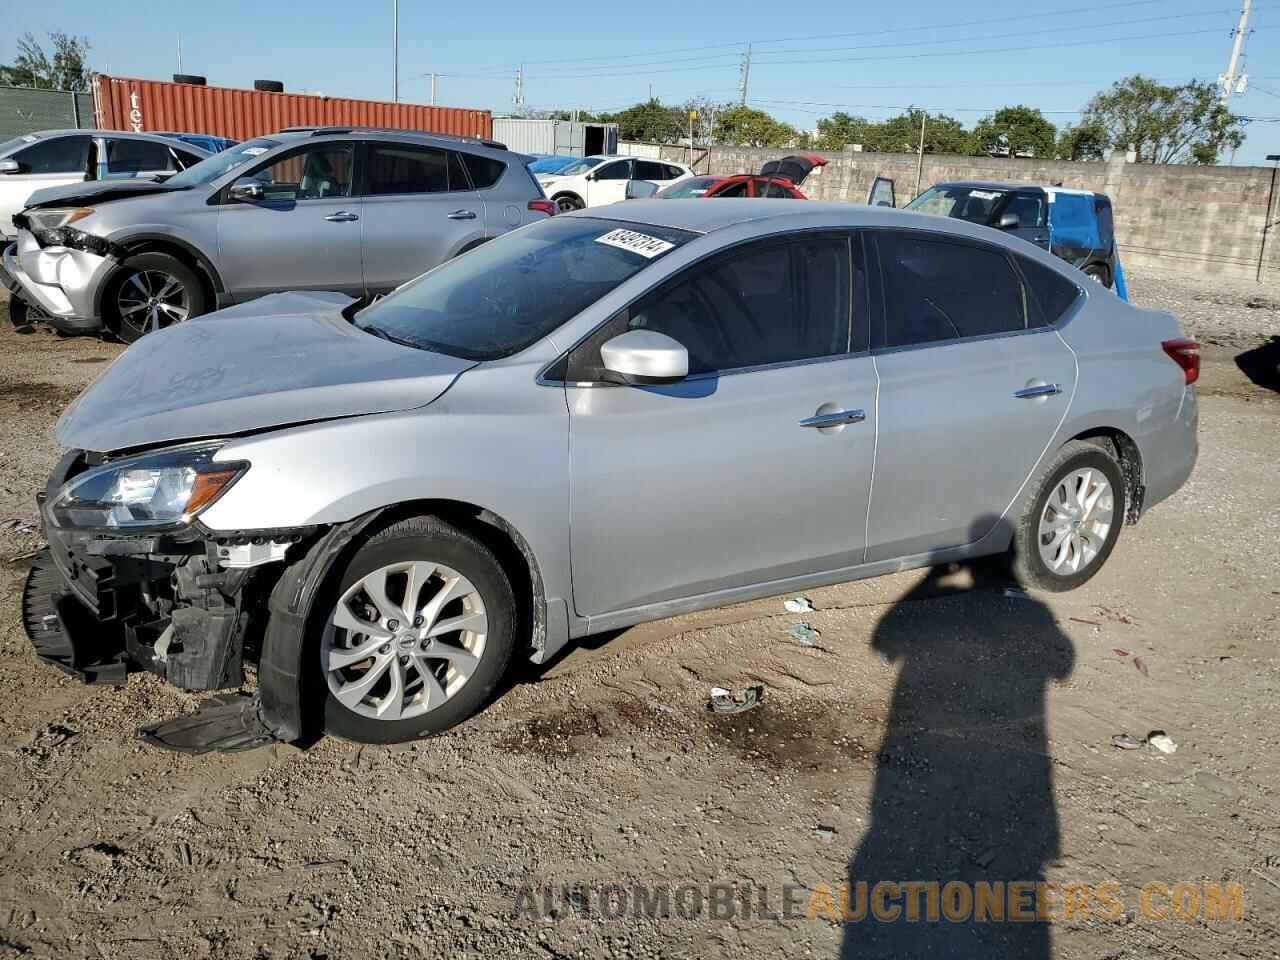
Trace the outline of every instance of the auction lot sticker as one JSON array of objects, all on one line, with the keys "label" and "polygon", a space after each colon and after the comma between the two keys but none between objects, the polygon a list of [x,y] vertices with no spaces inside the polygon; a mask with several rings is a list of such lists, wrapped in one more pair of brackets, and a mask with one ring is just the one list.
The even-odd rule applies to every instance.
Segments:
[{"label": "auction lot sticker", "polygon": [[595,242],[604,244],[632,252],[649,259],[655,258],[673,248],[674,244],[661,239],[630,230],[620,228],[612,231],[600,237],[596,238]]}]

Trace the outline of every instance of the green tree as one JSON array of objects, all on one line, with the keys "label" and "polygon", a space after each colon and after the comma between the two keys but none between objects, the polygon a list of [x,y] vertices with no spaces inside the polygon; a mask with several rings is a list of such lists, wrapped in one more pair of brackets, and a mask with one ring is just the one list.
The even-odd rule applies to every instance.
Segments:
[{"label": "green tree", "polygon": [[672,143],[687,135],[687,115],[678,107],[664,106],[655,98],[614,114],[600,115],[599,120],[603,122],[616,122],[619,126],[619,139],[626,140],[665,143]]},{"label": "green tree", "polygon": [[971,132],[966,130],[960,121],[943,114],[930,114],[926,117],[921,109],[913,107],[906,112],[872,127],[870,136],[864,145],[866,149],[881,152],[915,153],[919,146],[922,117],[925,121],[924,152],[934,154],[968,154],[972,152],[973,137]]},{"label": "green tree", "polygon": [[84,37],[76,37],[60,32],[53,32],[48,35],[53,49],[49,54],[31,33],[25,33],[17,40],[18,55],[11,65],[0,65],[0,85],[82,91],[88,90],[92,72],[88,65],[89,41]]},{"label": "green tree", "polygon": [[1022,105],[1001,108],[992,116],[983,118],[975,127],[972,137],[974,149],[990,155],[1021,156],[1031,156],[1039,158],[1053,158],[1055,151],[1057,129],[1038,109]]},{"label": "green tree", "polygon": [[726,110],[719,116],[716,132],[717,140],[723,143],[759,147],[785,147],[793,143],[798,137],[797,131],[789,125],[775,119],[766,112],[738,104]]},{"label": "green tree", "polygon": [[1101,161],[1109,145],[1107,132],[1099,123],[1086,121],[1074,127],[1070,126],[1064,128],[1059,138],[1056,150],[1057,158],[1075,161]]},{"label": "green tree", "polygon": [[865,119],[842,112],[837,112],[828,118],[820,119],[817,124],[818,136],[816,146],[821,150],[839,151],[849,144],[866,144],[871,128],[876,125]]},{"label": "green tree", "polygon": [[1104,130],[1109,144],[1119,150],[1136,149],[1138,162],[1213,164],[1224,150],[1236,148],[1244,142],[1243,121],[1222,104],[1216,85],[1195,80],[1179,86],[1166,86],[1139,74],[1116,83],[1107,91],[1097,94],[1087,105],[1083,118],[1084,123],[1095,124]]}]

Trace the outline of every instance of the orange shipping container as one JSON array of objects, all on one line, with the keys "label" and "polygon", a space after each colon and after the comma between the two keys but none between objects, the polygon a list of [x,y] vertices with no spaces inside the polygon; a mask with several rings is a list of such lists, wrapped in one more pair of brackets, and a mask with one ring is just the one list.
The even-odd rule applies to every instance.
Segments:
[{"label": "orange shipping container", "polygon": [[207,134],[243,140],[295,126],[340,126],[394,128],[485,138],[492,137],[492,117],[489,111],[250,90],[183,84],[97,75],[93,82],[96,124],[99,128],[139,131],[171,131]]}]

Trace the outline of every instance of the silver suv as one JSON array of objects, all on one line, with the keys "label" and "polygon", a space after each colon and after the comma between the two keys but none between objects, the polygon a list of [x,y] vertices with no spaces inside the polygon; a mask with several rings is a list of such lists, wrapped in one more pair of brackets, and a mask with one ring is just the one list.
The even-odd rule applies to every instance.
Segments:
[{"label": "silver suv", "polygon": [[556,212],[519,156],[495,142],[402,131],[320,128],[295,129],[241,143],[162,182],[118,181],[60,187],[37,192],[17,217],[18,239],[0,259],[0,280],[65,333],[111,332],[129,343],[153,330],[232,304],[277,291],[333,290],[359,298],[386,293],[425,270],[509,230]]}]

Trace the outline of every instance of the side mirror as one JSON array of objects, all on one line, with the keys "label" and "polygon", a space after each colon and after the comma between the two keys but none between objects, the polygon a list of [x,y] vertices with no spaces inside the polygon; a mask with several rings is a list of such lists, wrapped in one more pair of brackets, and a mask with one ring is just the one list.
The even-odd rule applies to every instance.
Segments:
[{"label": "side mirror", "polygon": [[0,174],[14,174],[19,173],[21,168],[17,160],[10,159],[0,160]]},{"label": "side mirror", "polygon": [[262,200],[265,195],[261,184],[253,182],[232,184],[228,192],[228,199],[234,202],[253,202]]},{"label": "side mirror", "polygon": [[631,180],[627,182],[626,191],[626,199],[642,199],[649,198],[658,192],[658,185],[649,181],[641,180]]},{"label": "side mirror", "polygon": [[1020,219],[1017,214],[1009,213],[1002,214],[998,222],[998,228],[1003,230],[1010,229],[1015,229],[1020,227]]},{"label": "side mirror", "polygon": [[632,385],[667,384],[679,382],[688,375],[688,352],[684,346],[672,338],[656,331],[637,329],[616,336],[601,346],[601,357],[608,381]]}]

